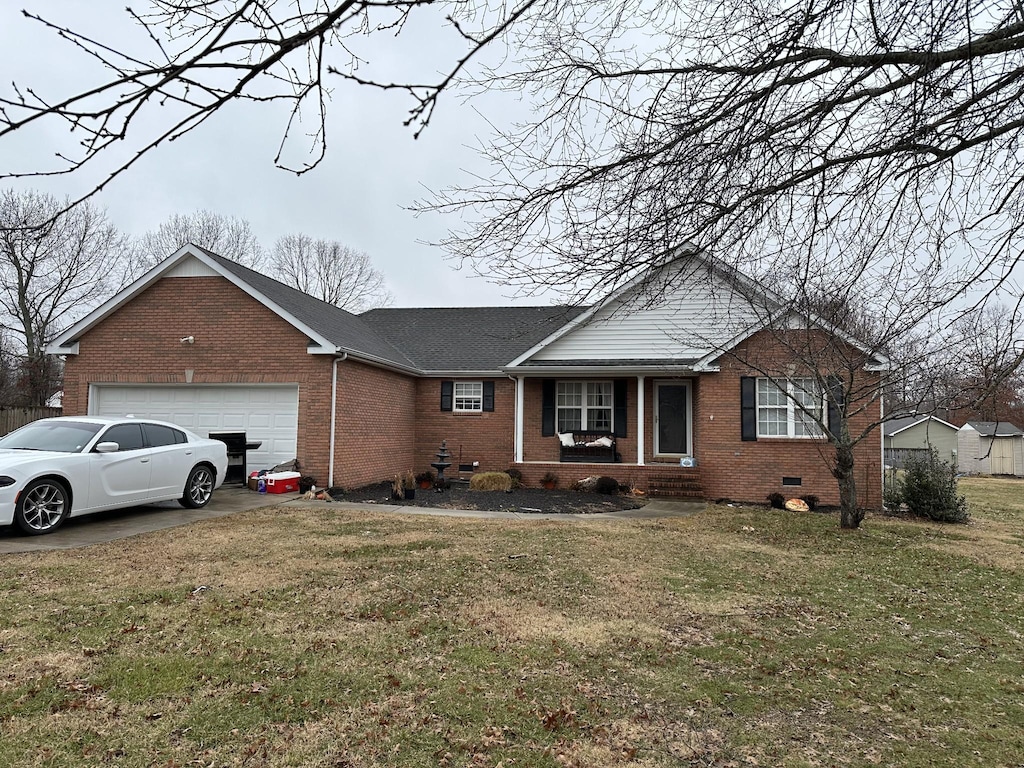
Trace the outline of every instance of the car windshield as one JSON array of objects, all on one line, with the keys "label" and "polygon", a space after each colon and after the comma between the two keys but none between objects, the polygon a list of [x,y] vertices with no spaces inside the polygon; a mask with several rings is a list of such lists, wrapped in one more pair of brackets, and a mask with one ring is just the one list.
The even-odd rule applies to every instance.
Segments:
[{"label": "car windshield", "polygon": [[104,425],[95,423],[66,421],[38,421],[25,426],[0,439],[0,449],[15,449],[80,453],[89,442]]}]

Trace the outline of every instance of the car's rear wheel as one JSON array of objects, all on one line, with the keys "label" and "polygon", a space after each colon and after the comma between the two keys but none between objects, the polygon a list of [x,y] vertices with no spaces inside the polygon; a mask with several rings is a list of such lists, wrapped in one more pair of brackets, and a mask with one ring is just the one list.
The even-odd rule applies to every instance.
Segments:
[{"label": "car's rear wheel", "polygon": [[210,468],[204,465],[200,465],[193,468],[189,475],[185,485],[184,494],[180,501],[183,506],[194,509],[204,507],[209,502],[213,492],[214,482],[214,473]]},{"label": "car's rear wheel", "polygon": [[27,534],[36,535],[50,533],[60,526],[69,514],[71,507],[66,486],[59,481],[52,479],[40,479],[29,484],[19,496],[15,511],[15,521],[18,527]]}]

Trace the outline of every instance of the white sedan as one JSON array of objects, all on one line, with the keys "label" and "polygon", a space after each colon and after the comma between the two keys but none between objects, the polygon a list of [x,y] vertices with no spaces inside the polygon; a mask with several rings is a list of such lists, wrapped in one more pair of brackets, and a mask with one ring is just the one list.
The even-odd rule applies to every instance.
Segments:
[{"label": "white sedan", "polygon": [[111,509],[178,499],[184,507],[197,508],[207,505],[215,488],[221,486],[227,466],[226,445],[221,441],[204,438],[167,422],[131,418],[59,417],[36,421],[0,438],[0,526],[14,523],[27,534],[44,534],[55,530],[67,518]]}]

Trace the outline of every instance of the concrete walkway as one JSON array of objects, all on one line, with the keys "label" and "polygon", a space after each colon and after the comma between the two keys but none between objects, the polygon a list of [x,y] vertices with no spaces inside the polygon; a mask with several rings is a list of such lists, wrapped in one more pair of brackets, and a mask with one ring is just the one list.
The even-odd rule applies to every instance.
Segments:
[{"label": "concrete walkway", "polygon": [[690,516],[704,509],[704,502],[653,500],[640,509],[605,512],[593,515],[528,513],[505,511],[446,509],[397,505],[314,501],[291,495],[256,494],[245,488],[227,487],[216,491],[209,505],[199,510],[183,509],[176,501],[130,508],[69,519],[54,533],[41,536],[26,536],[14,527],[0,527],[0,555],[5,554],[71,549],[122,539],[141,534],[185,525],[197,521],[217,518],[260,508],[277,506],[344,509],[398,514],[489,519],[556,520],[571,522],[600,519],[649,519]]}]

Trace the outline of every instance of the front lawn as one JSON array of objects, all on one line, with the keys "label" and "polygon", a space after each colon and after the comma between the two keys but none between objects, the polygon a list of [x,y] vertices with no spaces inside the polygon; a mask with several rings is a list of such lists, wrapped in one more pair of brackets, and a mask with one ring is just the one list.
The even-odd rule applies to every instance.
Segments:
[{"label": "front lawn", "polygon": [[7,766],[656,766],[1019,765],[1024,749],[1024,532],[1023,483],[971,480],[962,487],[976,501],[970,526],[946,526],[870,516],[860,531],[840,532],[836,516],[713,506],[695,517],[662,521],[481,521],[343,511],[336,508],[261,510],[77,551],[8,556],[0,564],[0,765]]}]

